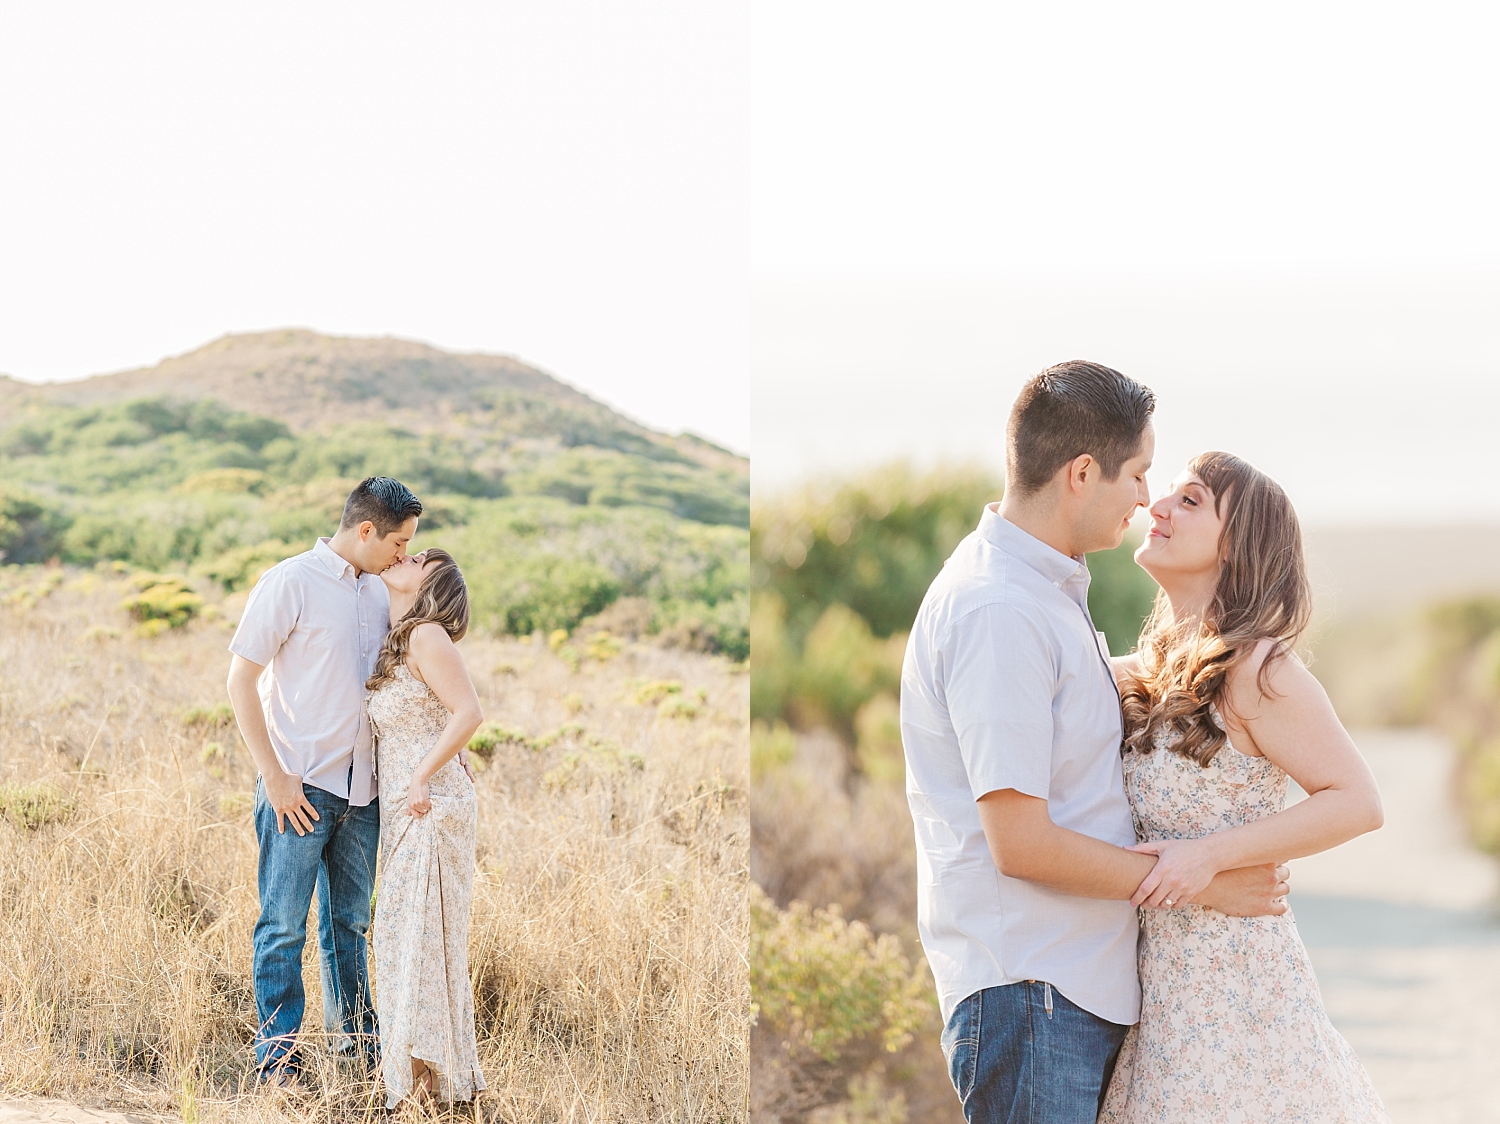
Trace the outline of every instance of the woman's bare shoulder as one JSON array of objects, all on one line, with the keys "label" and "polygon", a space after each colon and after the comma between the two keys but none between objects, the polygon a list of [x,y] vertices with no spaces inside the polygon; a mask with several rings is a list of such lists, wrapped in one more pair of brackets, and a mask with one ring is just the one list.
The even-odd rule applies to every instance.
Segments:
[{"label": "woman's bare shoulder", "polygon": [[424,621],[414,627],[411,633],[409,644],[413,650],[435,650],[453,646],[453,642],[442,625],[434,621]]},{"label": "woman's bare shoulder", "polygon": [[432,621],[425,621],[415,626],[409,636],[406,663],[409,671],[417,678],[426,683],[426,677],[422,671],[424,664],[440,663],[446,654],[455,647],[442,625]]},{"label": "woman's bare shoulder", "polygon": [[1252,652],[1231,671],[1227,684],[1234,710],[1248,718],[1289,701],[1298,702],[1323,693],[1322,687],[1295,650],[1289,649],[1275,637],[1266,637],[1257,641]]}]

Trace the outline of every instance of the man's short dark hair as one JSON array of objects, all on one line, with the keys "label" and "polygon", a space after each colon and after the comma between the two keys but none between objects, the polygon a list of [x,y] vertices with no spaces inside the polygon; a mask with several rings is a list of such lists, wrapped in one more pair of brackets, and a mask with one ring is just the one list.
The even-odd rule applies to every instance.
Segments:
[{"label": "man's short dark hair", "polygon": [[1027,382],[1012,409],[1007,426],[1007,485],[1025,496],[1039,491],[1062,467],[1084,453],[1094,456],[1108,481],[1117,479],[1123,463],[1139,452],[1144,432],[1154,410],[1155,399],[1153,391],[1112,369],[1096,363],[1076,359],[1052,366]]},{"label": "man's short dark hair", "polygon": [[422,514],[423,505],[413,492],[403,484],[391,477],[378,476],[365,479],[352,491],[345,503],[340,524],[341,529],[357,527],[366,520],[373,523],[380,538],[401,527],[408,520]]}]

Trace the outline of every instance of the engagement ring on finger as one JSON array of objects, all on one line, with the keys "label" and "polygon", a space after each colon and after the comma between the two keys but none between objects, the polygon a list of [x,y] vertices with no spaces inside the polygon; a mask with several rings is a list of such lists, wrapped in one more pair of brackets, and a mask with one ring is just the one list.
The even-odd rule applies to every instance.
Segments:
[{"label": "engagement ring on finger", "polygon": [[1165,899],[1164,904],[1168,907],[1173,907],[1175,902],[1171,899]]}]

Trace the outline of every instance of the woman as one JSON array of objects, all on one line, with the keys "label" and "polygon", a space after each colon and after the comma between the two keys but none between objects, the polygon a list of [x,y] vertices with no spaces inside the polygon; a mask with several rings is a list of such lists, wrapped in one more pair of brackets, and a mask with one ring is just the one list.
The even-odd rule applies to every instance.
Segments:
[{"label": "woman", "polygon": [[[1141,1019],[1125,1041],[1099,1120],[1103,1122],[1384,1122],[1388,1119],[1364,1069],[1324,1013],[1315,976],[1291,915],[1234,918],[1191,902],[1219,871],[1314,854],[1381,826],[1382,812],[1375,782],[1320,686],[1292,651],[1311,614],[1298,519],[1278,484],[1239,458],[1216,452],[1201,455],[1150,510],[1153,526],[1135,558],[1161,587],[1137,654],[1114,661],[1125,718],[1124,775],[1141,851],[1160,857],[1132,900],[1141,910]],[[1284,809],[1289,774],[1309,794],[1306,800]]]},{"label": "woman", "polygon": [[377,761],[381,824],[380,878],[374,919],[377,1007],[389,1109],[407,1097],[468,1101],[486,1087],[477,1062],[472,992],[467,965],[467,942],[475,857],[476,796],[458,755],[482,721],[477,695],[455,644],[466,632],[469,620],[468,590],[452,556],[433,548],[393,565],[381,575],[389,591],[391,626],[368,684],[367,708],[378,738]]}]

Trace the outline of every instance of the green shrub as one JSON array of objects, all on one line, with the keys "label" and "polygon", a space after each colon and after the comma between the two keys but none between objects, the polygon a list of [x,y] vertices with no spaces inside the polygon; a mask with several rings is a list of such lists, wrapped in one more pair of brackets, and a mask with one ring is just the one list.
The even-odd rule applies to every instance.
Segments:
[{"label": "green shrub", "polygon": [[1462,775],[1462,796],[1472,840],[1479,849],[1493,854],[1500,853],[1500,738],[1478,743],[1472,743],[1464,747]]},{"label": "green shrub", "polygon": [[821,1108],[810,1118],[818,1124],[907,1124],[908,1116],[906,1097],[900,1090],[890,1087],[884,1079],[879,1067],[872,1071],[856,1075],[847,1084],[848,1100]]},{"label": "green shrub", "polygon": [[653,615],[652,631],[671,640],[679,647],[722,654],[737,662],[742,662],[750,657],[751,647],[748,613],[749,599],[747,593],[742,592],[713,604],[699,601],[668,601],[658,605]]},{"label": "green shrub", "polygon": [[66,820],[74,811],[75,803],[72,798],[45,784],[7,784],[0,784],[0,813],[18,827],[34,831],[47,824]]},{"label": "green shrub", "polygon": [[657,712],[660,717],[671,719],[692,720],[698,716],[702,708],[702,700],[686,698],[681,696],[671,696],[660,701],[657,705]]},{"label": "green shrub", "polygon": [[479,605],[499,631],[523,635],[536,631],[572,630],[584,618],[599,613],[619,595],[620,587],[608,571],[590,561],[555,555],[540,555],[526,559],[503,571],[486,573],[480,586]]},{"label": "green shrub", "polygon": [[631,692],[629,700],[633,705],[656,705],[670,696],[680,694],[683,688],[682,680],[654,680],[638,684]]},{"label": "green shrub", "polygon": [[508,728],[492,722],[485,722],[470,739],[466,747],[470,752],[485,758],[492,756],[496,749],[504,745],[514,745],[524,748],[535,748],[531,739],[522,731]]},{"label": "green shrub", "polygon": [[623,640],[612,635],[607,630],[599,630],[591,633],[585,649],[585,654],[590,658],[602,663],[607,662],[615,657],[623,650],[624,644]]},{"label": "green shrub", "polygon": [[854,745],[854,718],[859,709],[879,693],[898,689],[905,636],[877,639],[864,619],[848,607],[836,603],[827,607],[808,635],[791,691],[792,711],[803,726],[822,724],[839,733],[847,745]]},{"label": "green shrub", "polygon": [[981,470],[971,469],[918,474],[905,464],[893,464],[841,483],[817,482],[775,502],[755,504],[751,519],[752,590],[775,592],[787,607],[787,626],[795,643],[811,630],[829,604],[842,603],[866,621],[879,638],[908,630],[929,584],[957,543],[975,527],[984,504],[1001,496],[1000,480]]},{"label": "green shrub", "polygon": [[745,526],[748,521],[748,497],[739,479],[727,473],[707,473],[691,462],[669,463],[611,448],[574,448],[562,454],[541,459],[508,475],[507,482],[515,493],[557,498],[576,505],[652,507],[664,510],[684,519],[702,523]]},{"label": "green shrub", "polygon": [[752,779],[759,780],[791,764],[796,754],[796,743],[794,734],[784,722],[778,722],[773,725],[759,721],[751,721],[751,761]]},{"label": "green shrub", "polygon": [[227,702],[221,702],[210,705],[187,708],[179,716],[184,726],[211,728],[232,726],[235,720],[231,705]]},{"label": "green shrub", "polygon": [[889,1052],[897,1051],[933,1016],[931,990],[922,968],[914,970],[895,935],[874,935],[862,922],[846,922],[837,906],[814,910],[799,901],[782,911],[758,886],[750,885],[752,1014],[776,1031],[791,1045],[832,1063],[856,1040],[874,1038]]},{"label": "green shrub", "polygon": [[466,523],[423,536],[421,542],[451,550],[464,567],[476,619],[491,630],[516,634],[562,629],[568,632],[621,597],[641,597],[654,605],[652,627],[656,632],[680,627],[701,637],[701,646],[740,658],[748,647],[748,535],[741,528],[685,523],[662,512],[643,508],[578,507],[556,499],[525,497],[473,503]]},{"label": "green shrub", "polygon": [[855,756],[861,772],[871,780],[901,783],[905,778],[905,761],[900,727],[899,702],[894,694],[882,693],[874,696],[860,708],[855,716],[856,750]]},{"label": "green shrub", "polygon": [[68,522],[63,513],[32,496],[0,485],[0,562],[22,564],[42,562],[59,554]]},{"label": "green shrub", "polygon": [[187,493],[200,492],[251,493],[258,494],[264,489],[267,477],[263,471],[245,468],[215,468],[193,474],[178,484],[178,490]]},{"label": "green shrub", "polygon": [[1459,748],[1459,789],[1470,836],[1478,848],[1500,855],[1500,597],[1473,597],[1432,605],[1427,614],[1427,656],[1409,689],[1413,714],[1420,720],[1432,722],[1452,734]]},{"label": "green shrub", "polygon": [[277,539],[269,539],[253,545],[235,547],[198,566],[197,571],[218,582],[228,591],[232,592],[252,586],[264,572],[279,562],[300,553],[303,549]]},{"label": "green shrub", "polygon": [[786,714],[788,698],[796,672],[796,657],[786,632],[785,621],[785,605],[774,592],[764,591],[753,596],[749,625],[751,643],[750,658],[751,679],[750,702],[752,720],[772,720],[781,718]]},{"label": "green shrub", "polygon": [[[202,610],[204,600],[179,578],[167,575],[146,573],[135,575],[130,581],[139,591],[122,601],[120,606],[145,627],[160,622],[164,628],[181,628]],[[145,628],[142,635],[153,635],[162,628]]]}]

